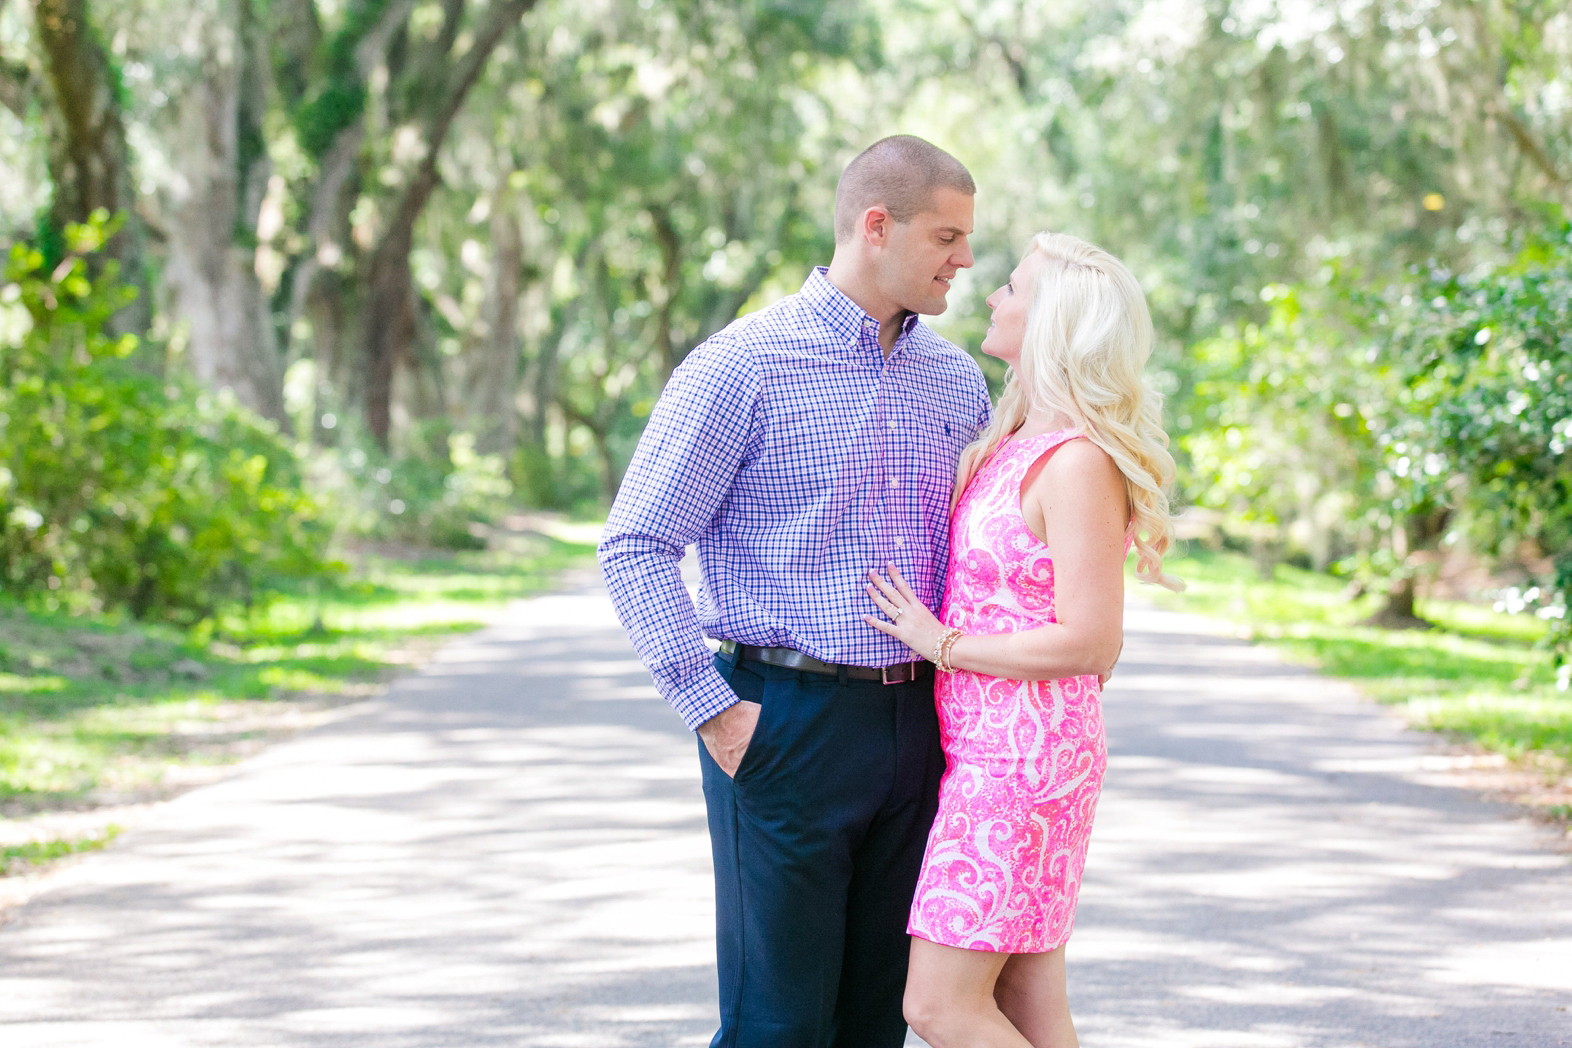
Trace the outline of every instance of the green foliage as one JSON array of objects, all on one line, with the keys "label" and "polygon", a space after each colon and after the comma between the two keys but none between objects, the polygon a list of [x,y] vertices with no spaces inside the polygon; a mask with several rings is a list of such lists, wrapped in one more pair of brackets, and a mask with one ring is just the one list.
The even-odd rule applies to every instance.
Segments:
[{"label": "green foliage", "polygon": [[324,41],[319,64],[321,72],[320,81],[310,95],[294,109],[293,122],[300,144],[311,157],[319,159],[329,150],[339,133],[355,124],[365,111],[368,95],[357,52],[387,10],[387,0],[353,0],[347,6],[341,27]]},{"label": "green foliage", "polygon": [[485,526],[495,523],[508,507],[513,488],[500,455],[477,454],[473,434],[449,432],[447,424],[438,421],[410,439],[404,454],[393,457],[355,447],[335,454],[318,484],[335,502],[335,510],[350,532],[369,538],[394,540],[425,547],[449,549],[484,549]]},{"label": "green foliage", "polygon": [[[1412,413],[1407,422],[1414,441],[1414,456],[1441,464],[1436,470],[1456,479],[1456,497],[1479,548],[1511,555],[1525,540],[1551,557],[1551,567],[1520,606],[1551,622],[1551,642],[1563,656],[1572,654],[1572,488],[1572,274],[1572,227],[1561,227],[1553,236],[1531,240],[1510,262],[1459,274],[1440,269],[1423,274],[1425,279],[1403,288],[1382,326],[1392,348],[1413,360],[1410,386],[1426,410]],[[1564,688],[1572,673],[1562,674]]]},{"label": "green foliage", "polygon": [[30,842],[0,847],[0,876],[10,876],[69,856],[103,849],[120,833],[120,827],[111,825],[102,833],[94,836],[79,838],[62,838]]},{"label": "green foliage", "polygon": [[104,322],[134,294],[116,284],[113,265],[94,278],[86,262],[115,227],[101,214],[91,224],[66,229],[68,255],[50,272],[39,252],[24,245],[13,246],[0,290],[0,524],[0,589],[52,607],[91,609],[125,607],[135,616],[193,623],[233,603],[249,605],[284,586],[331,573],[323,552],[328,535],[314,502],[303,492],[300,462],[274,430],[245,413],[226,397],[196,395],[127,365],[137,340],[106,335]]},{"label": "green foliage", "polygon": [[1400,388],[1389,362],[1378,357],[1326,306],[1332,295],[1325,290],[1269,285],[1260,295],[1272,308],[1265,323],[1231,322],[1215,337],[1198,343],[1190,351],[1191,387],[1178,410],[1189,418],[1178,443],[1187,464],[1187,488],[1197,504],[1222,512],[1229,531],[1308,552],[1321,569],[1383,533],[1382,516],[1389,513],[1378,478],[1385,457],[1383,420],[1392,415]]},{"label": "green foliage", "polygon": [[1435,601],[1423,602],[1423,615],[1438,627],[1427,631],[1394,631],[1359,625],[1376,606],[1375,596],[1350,599],[1346,587],[1321,573],[1280,565],[1271,580],[1262,580],[1249,560],[1237,554],[1199,552],[1165,561],[1165,568],[1185,579],[1189,587],[1182,595],[1152,590],[1154,598],[1170,606],[1233,620],[1255,640],[1269,643],[1331,675],[1351,680],[1376,699],[1403,707],[1415,724],[1469,739],[1490,749],[1516,756],[1531,750],[1548,751],[1572,760],[1572,699],[1556,689],[1553,660],[1542,644],[1546,624],[1533,618],[1490,611],[1477,605]]}]

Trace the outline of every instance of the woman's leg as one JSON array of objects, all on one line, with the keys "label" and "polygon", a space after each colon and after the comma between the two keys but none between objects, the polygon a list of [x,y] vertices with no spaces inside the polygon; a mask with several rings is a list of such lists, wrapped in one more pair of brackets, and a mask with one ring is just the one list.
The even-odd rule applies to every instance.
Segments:
[{"label": "woman's leg", "polygon": [[1078,1039],[1071,1019],[1067,996],[1064,951],[1062,947],[1047,953],[1011,955],[999,974],[994,987],[994,997],[1001,1011],[1034,1048],[1078,1048]]},{"label": "woman's leg", "polygon": [[943,946],[915,936],[911,939],[911,954],[904,1000],[904,1013],[908,1024],[934,1048],[1034,1048],[1001,1012],[995,1001],[995,983],[1011,955]]}]

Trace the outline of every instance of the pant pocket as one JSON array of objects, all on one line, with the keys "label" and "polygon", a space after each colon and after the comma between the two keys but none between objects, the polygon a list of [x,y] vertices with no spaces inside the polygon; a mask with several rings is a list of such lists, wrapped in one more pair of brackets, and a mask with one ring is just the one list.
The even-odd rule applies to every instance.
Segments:
[{"label": "pant pocket", "polygon": [[[753,735],[733,777],[734,781],[740,783],[753,776],[757,768],[770,766],[775,751],[776,721],[788,708],[793,681],[758,676],[747,666],[739,666],[733,679],[733,690],[742,698],[759,703],[761,707]],[[747,683],[756,687],[738,687],[735,682],[740,678],[747,678]]]}]

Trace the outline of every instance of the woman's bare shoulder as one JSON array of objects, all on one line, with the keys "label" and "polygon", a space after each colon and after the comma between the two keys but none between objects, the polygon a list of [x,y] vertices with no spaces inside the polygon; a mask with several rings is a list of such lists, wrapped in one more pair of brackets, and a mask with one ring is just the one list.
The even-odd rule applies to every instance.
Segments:
[{"label": "woman's bare shoulder", "polygon": [[1087,514],[1128,517],[1126,486],[1123,475],[1109,454],[1088,439],[1071,439],[1048,452],[1046,461],[1037,466],[1035,476],[1028,476],[1022,494],[1022,513],[1033,533],[1046,541],[1047,520],[1079,519]]},{"label": "woman's bare shoulder", "polygon": [[1117,481],[1122,485],[1123,477],[1112,457],[1088,438],[1070,439],[1054,450],[1043,466],[1039,480],[1055,487],[1068,483],[1096,484]]},{"label": "woman's bare shoulder", "polygon": [[1129,516],[1127,486],[1123,475],[1110,455],[1088,439],[1074,439],[1060,446],[1050,457],[1023,498],[1023,511],[1027,516],[1029,526],[1040,519],[1045,530],[1050,519],[1064,523],[1070,520],[1106,519],[1111,522],[1127,521]]}]

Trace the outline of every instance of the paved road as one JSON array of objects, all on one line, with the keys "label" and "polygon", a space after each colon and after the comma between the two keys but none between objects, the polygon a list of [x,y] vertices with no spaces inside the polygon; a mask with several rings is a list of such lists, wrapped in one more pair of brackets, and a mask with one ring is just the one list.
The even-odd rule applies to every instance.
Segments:
[{"label": "paved road", "polygon": [[[655,696],[596,586],[521,604],[505,621],[449,647],[429,668],[337,722],[271,749],[224,782],[185,794],[106,852],[78,863],[0,932],[0,1045],[83,1048],[552,1046],[556,1048],[705,1045],[714,1023],[707,843],[691,737]],[[1515,813],[1428,779],[1426,742],[1348,692],[1179,616],[1134,609],[1124,663],[1106,698],[1113,756],[1071,953],[1072,991],[1087,1048],[1510,1048],[1572,1044],[1572,866]]]}]

